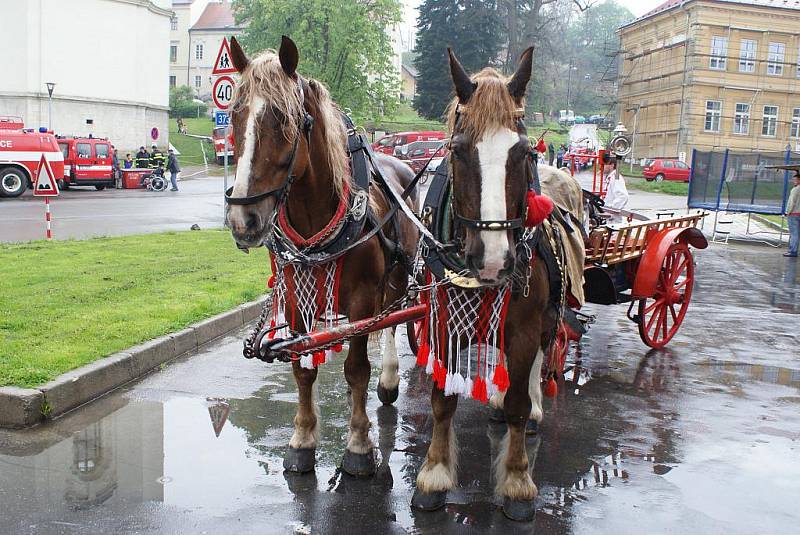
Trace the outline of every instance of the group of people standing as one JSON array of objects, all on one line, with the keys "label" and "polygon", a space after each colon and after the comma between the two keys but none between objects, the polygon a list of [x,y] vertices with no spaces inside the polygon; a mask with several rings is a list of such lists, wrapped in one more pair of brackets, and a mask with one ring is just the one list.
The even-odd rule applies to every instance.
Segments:
[{"label": "group of people standing", "polygon": [[[176,156],[173,150],[169,149],[166,157],[158,148],[156,144],[153,144],[149,152],[142,145],[133,159],[130,153],[128,153],[123,163],[123,169],[152,169],[154,173],[162,176],[165,170],[170,172],[171,191],[178,191],[177,182],[178,176],[181,170]],[[114,166],[115,170],[120,169],[116,159],[116,151],[114,151]]]},{"label": "group of people standing", "polygon": [[564,144],[560,144],[558,150],[556,150],[552,142],[550,142],[547,147],[548,153],[548,165],[553,166],[555,160],[556,167],[559,168],[563,167],[564,163],[564,158],[568,151]]}]

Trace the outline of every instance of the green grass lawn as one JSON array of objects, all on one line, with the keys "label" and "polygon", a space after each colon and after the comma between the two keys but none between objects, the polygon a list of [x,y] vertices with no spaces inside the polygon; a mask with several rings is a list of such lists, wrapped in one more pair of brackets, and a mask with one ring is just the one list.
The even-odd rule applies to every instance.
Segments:
[{"label": "green grass lawn", "polygon": [[779,226],[782,226],[784,230],[788,232],[788,221],[784,218],[778,215],[763,215],[759,214],[758,217],[765,219]]},{"label": "green grass lawn", "polygon": [[[170,117],[169,122],[170,143],[180,152],[179,161],[182,166],[204,165],[203,151],[210,165],[215,163],[215,155],[212,144],[199,139],[184,135],[178,133],[176,119]],[[190,134],[198,135],[211,136],[213,126],[213,122],[206,117],[183,119]]]},{"label": "green grass lawn", "polygon": [[208,230],[74,241],[36,242],[0,246],[0,271],[6,274],[0,282],[0,386],[34,387],[65,372],[136,344],[174,331],[263,295],[269,266],[265,250],[259,249],[246,255],[237,250],[228,231]]}]

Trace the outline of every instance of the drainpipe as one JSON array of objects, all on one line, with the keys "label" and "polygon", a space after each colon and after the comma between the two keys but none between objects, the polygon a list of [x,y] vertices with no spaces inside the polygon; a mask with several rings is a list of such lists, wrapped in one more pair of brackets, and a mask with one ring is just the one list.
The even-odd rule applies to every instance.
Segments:
[{"label": "drainpipe", "polygon": [[[687,75],[689,51],[690,39],[690,13],[687,9],[686,18],[686,31],[684,51],[684,69],[682,82],[681,99],[679,118],[676,147],[676,154],[680,154],[680,150],[682,139],[684,116],[685,98],[687,82]],[[687,0],[683,0],[680,5],[680,9],[682,10]]]}]

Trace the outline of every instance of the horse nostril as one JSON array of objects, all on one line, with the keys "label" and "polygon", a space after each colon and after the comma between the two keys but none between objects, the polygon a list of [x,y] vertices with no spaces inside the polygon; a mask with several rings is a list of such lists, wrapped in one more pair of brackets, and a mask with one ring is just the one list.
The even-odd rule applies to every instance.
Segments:
[{"label": "horse nostril", "polygon": [[251,232],[259,229],[260,225],[260,219],[257,213],[251,213],[246,216],[245,224],[246,230]]},{"label": "horse nostril", "polygon": [[471,273],[475,274],[479,273],[483,266],[483,262],[477,262],[475,255],[468,254],[466,257],[466,265],[468,269]]}]

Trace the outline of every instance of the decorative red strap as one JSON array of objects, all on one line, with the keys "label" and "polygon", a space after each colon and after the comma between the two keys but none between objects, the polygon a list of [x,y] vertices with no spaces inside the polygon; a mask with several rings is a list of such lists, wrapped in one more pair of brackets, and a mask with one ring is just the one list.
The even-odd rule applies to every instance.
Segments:
[{"label": "decorative red strap", "polygon": [[283,204],[278,214],[278,223],[285,235],[298,247],[307,247],[315,244],[337,226],[345,216],[348,208],[349,190],[349,183],[345,181],[343,190],[337,210],[332,218],[324,228],[310,238],[305,238],[298,233],[292,226],[289,221],[286,211],[286,203]]}]

